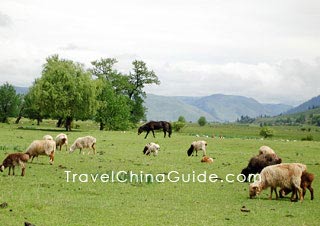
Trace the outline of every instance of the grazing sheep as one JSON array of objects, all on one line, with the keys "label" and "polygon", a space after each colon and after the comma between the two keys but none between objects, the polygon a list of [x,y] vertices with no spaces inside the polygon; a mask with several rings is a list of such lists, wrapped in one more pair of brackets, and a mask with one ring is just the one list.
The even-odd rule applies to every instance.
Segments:
[{"label": "grazing sheep", "polygon": [[261,172],[264,167],[277,164],[279,164],[282,162],[281,158],[276,157],[272,154],[261,154],[256,156],[255,156],[250,159],[248,164],[247,167],[242,170],[241,173],[249,183],[250,179],[250,174],[256,174]]},{"label": "grazing sheep", "polygon": [[[79,155],[80,154],[83,148],[89,148],[90,150],[93,149],[95,155],[96,153],[95,145],[96,143],[96,138],[95,138],[91,136],[88,136],[84,137],[80,137],[76,139],[70,148],[70,153],[74,151],[76,149],[80,149]],[[89,150],[88,155],[90,152]]]},{"label": "grazing sheep", "polygon": [[[303,172],[301,178],[301,182],[300,187],[302,188],[303,192],[303,199],[306,193],[306,189],[308,188],[310,192],[311,196],[311,200],[315,199],[314,198],[314,192],[312,187],[311,186],[314,179],[314,174],[306,172]],[[282,197],[292,192],[292,189],[290,188],[282,188],[279,192],[279,194],[280,198],[284,198]]]},{"label": "grazing sheep", "polygon": [[196,155],[197,157],[197,152],[202,150],[203,152],[203,156],[206,156],[206,149],[207,143],[206,141],[200,140],[201,141],[196,141],[192,142],[192,143],[190,147],[187,151],[187,155],[190,156],[192,155],[193,157],[193,152],[196,151]]},{"label": "grazing sheep", "polygon": [[201,162],[209,163],[213,163],[213,158],[207,156],[203,156],[201,160]]},{"label": "grazing sheep", "polygon": [[150,155],[152,152],[154,156],[157,156],[158,154],[159,149],[160,151],[160,146],[157,144],[152,142],[147,144],[146,144],[143,151],[143,154],[148,155]]},{"label": "grazing sheep", "polygon": [[263,190],[271,186],[271,191],[269,199],[272,199],[272,192],[275,191],[276,195],[276,199],[278,199],[278,195],[276,189],[277,187],[286,188],[293,188],[294,192],[293,192],[291,197],[291,201],[294,201],[298,198],[294,199],[293,198],[296,193],[297,189],[299,192],[300,201],[303,201],[302,190],[300,187],[302,173],[306,170],[306,165],[299,163],[284,163],[265,167],[260,174],[260,180],[254,182],[250,184],[249,189],[249,194],[250,198],[252,198],[259,194]]},{"label": "grazing sheep", "polygon": [[32,157],[31,162],[33,161],[34,157],[38,157],[40,155],[46,155],[50,157],[50,159],[49,163],[52,164],[54,163],[54,157],[56,146],[56,145],[55,141],[51,140],[34,140],[27,149],[25,153],[29,155],[29,157]]},{"label": "grazing sheep", "polygon": [[24,153],[11,153],[13,154],[9,154],[4,160],[2,164],[1,166],[0,164],[0,171],[3,172],[5,168],[9,167],[9,170],[8,175],[10,175],[11,167],[14,175],[16,174],[14,172],[15,166],[20,165],[22,170],[21,175],[22,176],[26,175],[25,174],[25,169],[26,165],[25,164],[29,159],[29,155],[28,155]]},{"label": "grazing sheep", "polygon": [[57,135],[55,139],[56,143],[56,147],[57,149],[59,145],[60,149],[59,148],[60,152],[62,147],[64,145],[66,145],[66,150],[67,152],[68,140],[67,135],[63,133],[61,133]]},{"label": "grazing sheep", "polygon": [[43,138],[43,140],[53,140],[53,137],[50,135],[44,135]]}]

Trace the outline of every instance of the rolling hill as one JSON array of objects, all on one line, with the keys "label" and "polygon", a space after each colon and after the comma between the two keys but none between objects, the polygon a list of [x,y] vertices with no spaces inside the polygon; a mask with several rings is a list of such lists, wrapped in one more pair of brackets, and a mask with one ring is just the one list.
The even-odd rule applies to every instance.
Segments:
[{"label": "rolling hill", "polygon": [[265,115],[274,116],[286,111],[292,107],[288,105],[280,104],[262,104],[255,100],[256,99],[241,96],[217,94],[203,97],[186,97],[160,96],[152,94],[148,94],[145,103],[145,107],[148,109],[147,114],[147,120],[159,120],[176,121],[179,116],[184,116],[186,120],[195,122],[202,116],[206,117],[207,121],[226,122],[231,122],[235,121],[243,115],[247,115],[251,117],[256,117],[260,115]]},{"label": "rolling hill", "polygon": [[312,109],[313,109],[320,106],[320,94],[319,96],[311,98],[311,99],[301,104],[300,105],[285,112],[285,114],[292,114],[306,111]]}]

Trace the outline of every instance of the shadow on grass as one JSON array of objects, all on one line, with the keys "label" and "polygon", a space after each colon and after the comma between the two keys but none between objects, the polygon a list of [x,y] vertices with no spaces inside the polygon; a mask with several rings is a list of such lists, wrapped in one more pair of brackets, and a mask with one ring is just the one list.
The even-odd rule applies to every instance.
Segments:
[{"label": "shadow on grass", "polygon": [[20,126],[16,129],[21,130],[30,130],[39,131],[54,132],[82,132],[82,130],[76,129],[74,129],[70,131],[66,131],[66,130],[61,128],[57,128],[53,129],[54,128],[37,128],[28,126],[26,127],[22,127]]}]

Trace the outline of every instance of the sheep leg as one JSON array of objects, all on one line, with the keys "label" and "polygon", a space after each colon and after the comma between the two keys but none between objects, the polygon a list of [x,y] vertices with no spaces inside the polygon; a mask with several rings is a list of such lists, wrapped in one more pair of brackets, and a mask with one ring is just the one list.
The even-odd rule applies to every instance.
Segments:
[{"label": "sheep leg", "polygon": [[297,188],[299,192],[300,202],[302,202],[304,198],[303,195],[303,193],[301,187],[299,187]]},{"label": "sheep leg", "polygon": [[166,136],[166,130],[165,129],[163,130],[164,134],[164,139]]},{"label": "sheep leg", "polygon": [[197,154],[198,150],[196,148],[196,156],[199,156]]},{"label": "sheep leg", "polygon": [[95,144],[94,145],[93,143],[92,148],[94,152],[94,156],[96,153]]},{"label": "sheep leg", "polygon": [[272,200],[273,187],[270,188],[270,193],[269,200]]},{"label": "sheep leg", "polygon": [[154,130],[151,130],[154,138],[155,138],[155,135]]},{"label": "sheep leg", "polygon": [[12,166],[13,176],[15,175],[14,168],[15,170],[15,166]]},{"label": "sheep leg", "polygon": [[291,199],[290,197],[291,202],[296,202],[298,198],[297,195],[297,188],[295,187],[292,188],[292,192]]},{"label": "sheep leg", "polygon": [[50,162],[51,166],[54,162],[54,151],[52,151],[49,156],[50,158],[49,164]]},{"label": "sheep leg", "polygon": [[311,194],[311,200],[315,199],[314,198],[313,189],[311,186],[312,185],[308,186],[308,188]]},{"label": "sheep leg", "polygon": [[276,196],[276,200],[279,198],[278,195],[276,187],[274,189]]},{"label": "sheep leg", "polygon": [[12,166],[9,166],[9,170],[8,175],[10,175],[11,167]]},{"label": "sheep leg", "polygon": [[206,156],[206,150],[204,148],[203,152],[203,156]]}]

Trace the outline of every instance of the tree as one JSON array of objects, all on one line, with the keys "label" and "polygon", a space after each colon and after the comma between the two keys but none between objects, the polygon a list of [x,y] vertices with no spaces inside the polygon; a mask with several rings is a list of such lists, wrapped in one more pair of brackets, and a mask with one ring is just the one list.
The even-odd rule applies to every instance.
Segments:
[{"label": "tree", "polygon": [[173,129],[178,132],[184,127],[185,127],[186,123],[186,121],[184,117],[183,116],[179,116],[178,121],[173,123]]},{"label": "tree", "polygon": [[19,95],[17,95],[15,90],[13,86],[8,83],[6,83],[1,86],[0,87],[0,122],[4,123],[8,122],[8,117],[16,116],[18,112],[18,108],[20,101]]},{"label": "tree", "polygon": [[146,65],[143,61],[139,61],[135,60],[132,64],[133,64],[133,70],[132,74],[131,71],[128,76],[129,87],[128,91],[128,95],[131,101],[132,101],[131,106],[132,107],[131,114],[131,120],[134,124],[145,118],[145,113],[146,109],[143,106],[144,98],[146,97],[146,93],[143,90],[144,86],[148,84],[155,84],[159,85],[161,83],[160,82],[153,70],[149,71]]},{"label": "tree", "polygon": [[198,124],[201,126],[203,126],[207,124],[207,121],[205,117],[203,116],[201,116],[198,120]]},{"label": "tree", "polygon": [[95,116],[95,121],[100,123],[100,130],[103,130],[105,128],[109,130],[126,130],[130,125],[130,107],[128,104],[128,97],[123,95],[117,95],[115,91],[110,84],[102,79],[97,80],[98,85],[97,86],[99,91],[97,96],[98,104],[98,108],[97,112]]},{"label": "tree", "polygon": [[66,131],[71,131],[71,124],[73,120],[85,120],[93,117],[96,110],[95,90],[95,85],[92,80],[90,73],[86,71],[82,65],[69,60],[61,59],[60,60],[57,54],[47,58],[42,73],[42,77],[36,81],[32,89],[34,89],[34,93],[31,97],[33,102],[39,107],[40,115],[50,117],[56,119],[63,119],[65,122]]},{"label": "tree", "polygon": [[274,134],[274,132],[271,128],[267,127],[263,127],[260,131],[260,132],[259,134],[265,138],[272,137]]},{"label": "tree", "polygon": [[106,58],[91,62],[93,66],[91,70],[92,74],[98,78],[96,82],[97,84],[97,90],[98,109],[95,118],[96,122],[100,123],[100,130],[103,130],[105,127],[110,130],[124,130],[128,128],[130,124],[130,117],[131,107],[129,98],[127,94],[129,85],[128,77],[123,75],[113,68],[114,64],[117,63],[117,60],[112,58]]}]

